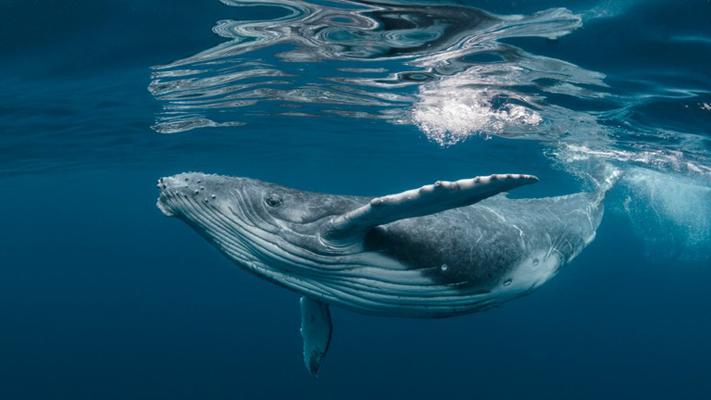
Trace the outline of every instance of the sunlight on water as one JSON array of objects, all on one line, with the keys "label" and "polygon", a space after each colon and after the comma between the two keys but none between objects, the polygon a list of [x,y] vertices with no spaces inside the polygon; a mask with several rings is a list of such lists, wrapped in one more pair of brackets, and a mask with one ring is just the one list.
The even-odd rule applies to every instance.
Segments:
[{"label": "sunlight on water", "polygon": [[502,135],[513,132],[531,131],[543,121],[541,115],[526,107],[514,104],[507,104],[497,109],[492,105],[492,99],[485,90],[459,91],[455,96],[443,96],[433,95],[429,98],[425,97],[413,111],[412,120],[431,139],[444,146],[452,145],[469,137],[474,133],[481,133],[485,135]]},{"label": "sunlight on water", "polygon": [[[266,21],[219,21],[213,31],[229,41],[192,56],[155,69],[149,91],[163,103],[164,112],[159,115],[154,129],[162,133],[174,133],[198,127],[221,126],[226,122],[249,122],[250,115],[301,114],[309,116],[331,114],[358,118],[369,117],[419,125],[436,142],[451,144],[480,132],[513,136],[515,132],[504,128],[520,126],[528,135],[535,132],[522,126],[540,124],[546,103],[540,93],[573,93],[584,96],[600,96],[579,85],[604,86],[603,75],[585,70],[563,61],[532,55],[514,46],[500,43],[501,39],[520,37],[558,38],[580,27],[582,18],[561,7],[528,15],[497,16],[475,8],[453,5],[419,6],[406,3],[361,3],[344,1],[320,5],[298,1],[259,2],[288,10],[288,16]],[[441,107],[456,112],[465,111],[462,121],[451,121],[452,125],[437,124],[428,114],[439,112]],[[230,6],[249,6],[252,2],[222,1]],[[452,89],[464,92],[456,98],[448,98]],[[527,85],[533,94],[525,94],[519,89]],[[275,108],[289,106],[290,112]],[[443,91],[447,98],[440,102]]]},{"label": "sunlight on water", "polygon": [[702,160],[697,161],[680,151],[669,149],[641,150],[634,151],[624,150],[618,150],[608,147],[601,147],[598,142],[598,146],[594,147],[589,144],[562,144],[550,153],[557,159],[571,166],[581,162],[585,163],[596,160],[601,160],[621,162],[625,164],[644,166],[655,168],[659,170],[681,173],[688,175],[700,177],[704,180],[711,178],[711,167],[701,164]]},{"label": "sunlight on water", "polygon": [[709,176],[708,149],[702,136],[686,134],[686,126],[664,120],[650,125],[648,121],[659,117],[656,108],[673,106],[688,116],[673,115],[674,120],[697,121],[699,126],[708,123],[708,115],[700,115],[694,104],[708,104],[704,92],[686,87],[660,87],[643,75],[624,78],[639,88],[627,92],[609,86],[605,75],[559,59],[537,55],[502,40],[520,37],[555,39],[571,34],[582,26],[584,18],[614,17],[632,4],[599,4],[591,11],[577,15],[564,8],[554,8],[527,15],[495,15],[473,7],[438,3],[336,1],[325,3],[291,0],[249,1],[223,0],[224,4],[234,7],[267,6],[281,11],[282,16],[267,20],[220,20],[212,30],[228,41],[186,58],[155,68],[149,90],[164,107],[153,128],[160,133],[176,133],[197,128],[235,126],[257,122],[268,116],[336,117],[383,120],[395,124],[414,125],[432,141],[446,147],[475,136],[547,140],[557,161],[568,162],[595,157],[633,163],[659,169]]}]

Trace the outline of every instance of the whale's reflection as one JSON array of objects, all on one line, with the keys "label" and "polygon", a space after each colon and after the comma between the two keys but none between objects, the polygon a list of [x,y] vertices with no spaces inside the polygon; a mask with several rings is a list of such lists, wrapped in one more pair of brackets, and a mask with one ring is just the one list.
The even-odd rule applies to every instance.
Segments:
[{"label": "whale's reflection", "polygon": [[[555,39],[581,27],[581,18],[565,9],[555,8],[528,15],[499,16],[475,8],[456,5],[339,1],[320,4],[303,1],[245,1],[223,0],[225,4],[238,7],[266,5],[283,9],[285,16],[263,21],[222,20],[213,28],[214,32],[228,40],[223,44],[166,65],[155,67],[149,90],[164,106],[153,129],[159,132],[172,133],[200,127],[244,124],[266,115],[313,116],[336,114],[347,117],[384,119],[394,123],[414,123],[433,140],[445,145],[454,143],[474,133],[494,134],[510,137],[559,138],[578,126],[594,125],[594,120],[586,115],[545,101],[546,93],[573,94],[577,96],[604,96],[604,76],[563,61],[532,54],[500,40],[515,37],[540,37]],[[457,114],[457,118],[439,118]]]},{"label": "whale's reflection", "polygon": [[477,8],[433,2],[323,0],[222,0],[223,4],[241,9],[258,6],[272,11],[274,18],[266,20],[219,20],[212,31],[226,39],[225,43],[169,64],[155,67],[149,89],[163,107],[153,128],[160,133],[175,133],[196,128],[277,122],[264,116],[338,117],[382,120],[390,123],[415,125],[431,140],[447,147],[473,135],[542,140],[552,143],[549,154],[566,165],[595,158],[611,159],[657,169],[711,176],[706,161],[708,149],[701,137],[673,128],[678,122],[655,127],[632,117],[686,97],[692,106],[702,91],[680,88],[660,93],[652,84],[650,91],[628,91],[607,87],[605,75],[563,60],[523,50],[517,38],[536,37],[555,40],[583,26],[582,16],[563,8],[553,8],[526,15],[496,15]]}]

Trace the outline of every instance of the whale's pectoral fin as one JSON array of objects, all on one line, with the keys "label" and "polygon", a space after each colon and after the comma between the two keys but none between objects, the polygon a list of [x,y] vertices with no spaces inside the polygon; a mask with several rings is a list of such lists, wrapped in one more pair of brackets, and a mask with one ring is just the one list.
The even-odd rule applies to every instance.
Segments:
[{"label": "whale's pectoral fin", "polygon": [[532,175],[512,174],[500,174],[461,180],[453,182],[441,181],[415,189],[396,194],[375,198],[365,205],[333,219],[323,234],[325,238],[334,240],[358,237],[372,227],[389,223],[401,219],[429,215],[449,209],[471,205],[484,199],[520,186],[537,182],[538,178]]},{"label": "whale's pectoral fin", "polygon": [[304,363],[311,374],[315,377],[317,376],[321,361],[327,352],[330,344],[332,328],[329,306],[325,303],[304,296],[300,298],[301,314],[302,319],[300,332],[303,339],[303,347]]}]

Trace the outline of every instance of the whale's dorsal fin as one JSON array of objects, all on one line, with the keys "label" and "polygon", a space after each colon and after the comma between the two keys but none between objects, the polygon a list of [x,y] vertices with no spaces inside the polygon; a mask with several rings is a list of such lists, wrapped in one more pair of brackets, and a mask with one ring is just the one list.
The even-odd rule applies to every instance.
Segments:
[{"label": "whale's dorsal fin", "polygon": [[330,344],[332,328],[329,306],[325,303],[304,296],[300,298],[301,314],[302,319],[300,332],[303,339],[303,350],[304,362],[311,375],[315,377],[317,376],[321,361],[327,352]]},{"label": "whale's dorsal fin", "polygon": [[455,182],[441,181],[416,189],[372,199],[368,204],[334,218],[329,225],[324,233],[325,238],[334,240],[347,239],[360,236],[372,227],[389,223],[402,219],[427,215],[454,208],[470,205],[497,194],[516,188],[520,186],[537,182],[538,178],[532,175],[514,174],[501,174],[460,180]]}]

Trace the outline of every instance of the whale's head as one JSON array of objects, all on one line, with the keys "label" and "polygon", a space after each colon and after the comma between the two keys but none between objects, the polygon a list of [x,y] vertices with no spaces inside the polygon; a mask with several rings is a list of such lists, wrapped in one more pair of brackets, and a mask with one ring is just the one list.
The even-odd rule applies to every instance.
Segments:
[{"label": "whale's head", "polygon": [[299,266],[323,262],[322,258],[328,256],[329,249],[320,238],[321,229],[334,217],[361,205],[357,198],[353,198],[300,191],[253,179],[196,173],[185,173],[163,178],[156,184],[161,193],[156,206],[167,216],[174,216],[184,221],[219,249],[247,268],[264,273],[263,268],[274,268],[292,271]]}]

